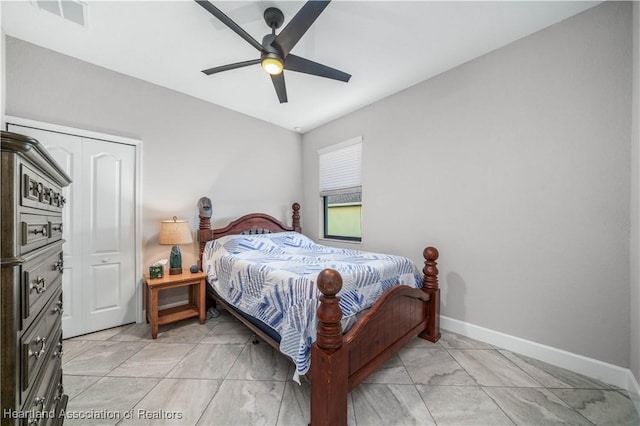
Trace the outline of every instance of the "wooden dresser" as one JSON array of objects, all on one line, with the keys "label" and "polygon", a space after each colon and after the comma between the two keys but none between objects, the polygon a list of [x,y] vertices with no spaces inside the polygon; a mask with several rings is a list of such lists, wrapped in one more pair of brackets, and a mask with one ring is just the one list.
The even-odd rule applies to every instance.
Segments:
[{"label": "wooden dresser", "polygon": [[36,139],[3,130],[1,137],[1,223],[2,237],[1,246],[0,337],[1,425],[49,425],[62,424],[68,398],[62,385],[62,274],[63,268],[62,245],[62,210],[66,200],[62,194],[62,188],[70,184],[70,179]]}]

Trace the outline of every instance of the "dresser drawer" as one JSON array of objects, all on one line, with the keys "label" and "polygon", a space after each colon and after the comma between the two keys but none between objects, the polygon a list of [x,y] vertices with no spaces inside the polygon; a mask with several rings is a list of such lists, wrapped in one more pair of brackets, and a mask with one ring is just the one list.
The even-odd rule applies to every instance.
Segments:
[{"label": "dresser drawer", "polygon": [[[21,424],[26,426],[39,425],[61,425],[64,421],[63,417],[64,413],[60,410],[66,410],[67,404],[67,397],[64,393],[64,387],[62,384],[62,357],[52,354],[49,364],[43,368],[43,374],[42,381],[37,384],[32,394],[27,397],[23,412],[29,413],[31,418],[23,420]],[[59,336],[62,347],[62,330],[60,330]],[[32,411],[27,411],[29,406]]]},{"label": "dresser drawer", "polygon": [[24,254],[36,248],[46,245],[49,240],[49,221],[46,215],[22,214],[20,215],[21,231],[21,238],[20,251]]},{"label": "dresser drawer", "polygon": [[22,288],[22,316],[23,322],[22,329],[26,328],[53,294],[61,288],[63,264],[63,255],[61,250],[46,252],[23,265]]},{"label": "dresser drawer", "polygon": [[40,215],[36,214],[22,213],[20,217],[21,234],[20,241],[20,253],[25,254],[35,249],[50,243],[61,240],[63,229],[63,220],[61,216],[49,215]]},{"label": "dresser drawer", "polygon": [[21,388],[23,396],[27,395],[36,380],[39,372],[43,367],[43,365],[51,364],[60,359],[60,354],[59,347],[61,332],[62,294],[60,290],[49,302],[39,317],[25,333],[20,337],[21,359],[20,363],[21,375]]},{"label": "dresser drawer", "polygon": [[61,384],[61,361],[58,359],[50,362],[43,370],[41,379],[32,390],[23,406],[21,411],[28,414],[28,418],[21,419],[21,425],[26,426],[32,426],[36,425],[40,426],[52,423],[52,411],[55,407],[54,400],[57,389]]},{"label": "dresser drawer", "polygon": [[[46,359],[43,360],[42,367],[37,370],[45,375],[47,370],[51,364],[58,365],[58,372],[52,383],[50,383],[47,393],[46,402],[45,406],[47,411],[51,411],[59,399],[62,395],[64,390],[62,384],[62,370],[60,366],[63,354],[62,349],[63,345],[62,336],[62,329],[59,325],[55,330],[53,335],[55,336],[47,349]],[[33,372],[32,382],[21,394],[21,403],[29,399],[29,393],[34,389],[41,389],[38,378],[37,372]],[[38,393],[42,393],[40,390]]]},{"label": "dresser drawer", "polygon": [[25,164],[21,164],[21,183],[22,187],[21,194],[21,206],[30,207],[51,211],[60,212],[66,201],[62,194],[61,188],[43,177]]}]

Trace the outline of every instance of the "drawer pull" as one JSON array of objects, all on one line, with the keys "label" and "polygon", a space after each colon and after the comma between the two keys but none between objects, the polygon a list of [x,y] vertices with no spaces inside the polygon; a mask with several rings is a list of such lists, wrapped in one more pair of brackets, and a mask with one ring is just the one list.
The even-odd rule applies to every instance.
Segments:
[{"label": "drawer pull", "polygon": [[50,204],[51,200],[51,195],[52,197],[53,191],[49,188],[47,188],[45,187],[42,194],[42,201],[48,204]]},{"label": "drawer pull", "polygon": [[46,344],[45,345],[46,338],[44,337],[37,336],[35,342],[36,344],[40,344],[41,345],[41,349],[39,351],[35,352],[30,349],[29,349],[28,353],[29,357],[33,356],[37,359],[45,354],[45,350]]},{"label": "drawer pull", "polygon": [[59,383],[58,386],[58,392],[62,395],[64,392],[64,388],[63,383]]},{"label": "drawer pull", "polygon": [[38,234],[42,234],[43,236],[47,236],[48,232],[47,227],[48,229],[47,225],[44,225],[41,229],[37,229],[37,228],[30,231],[32,233],[36,235]]},{"label": "drawer pull", "polygon": [[52,231],[57,231],[62,232],[63,228],[63,224],[61,223],[59,224],[53,224],[51,228]]},{"label": "drawer pull", "polygon": [[58,313],[58,314],[62,315],[64,311],[63,307],[63,303],[62,301],[58,301],[56,305],[57,305],[53,310],[53,311]]},{"label": "drawer pull", "polygon": [[[36,397],[34,400],[33,407],[41,406],[44,407],[44,404],[46,400],[44,397]],[[38,425],[40,422],[40,417],[38,416],[29,416],[28,426],[29,425]]]},{"label": "drawer pull", "polygon": [[64,263],[63,259],[59,259],[53,264],[53,268],[54,270],[57,269],[62,273],[63,272],[64,264]]},{"label": "drawer pull", "polygon": [[64,196],[60,196],[60,205],[63,206],[66,204],[66,198]]},{"label": "drawer pull", "polygon": [[[33,407],[41,406],[44,407],[44,404],[46,400],[44,397],[36,397],[34,400]],[[29,419],[28,424],[31,425],[38,425],[40,422],[40,417],[38,416],[32,416],[34,417],[29,416]]]},{"label": "drawer pull", "polygon": [[38,194],[38,183],[35,181],[29,178],[29,176],[25,175],[25,181],[29,182],[28,183],[28,189],[29,193],[36,195]]},{"label": "drawer pull", "polygon": [[[54,357],[62,358],[64,353],[63,352],[63,346],[62,342],[59,342],[57,345],[57,349],[53,354]],[[61,384],[58,386],[62,386],[62,384]]]},{"label": "drawer pull", "polygon": [[57,395],[54,400],[54,401],[58,402],[57,401],[61,400],[64,392],[64,387],[62,383],[59,383],[57,387]]},{"label": "drawer pull", "polygon": [[41,203],[43,201],[45,193],[44,191],[45,191],[44,187],[42,183],[38,183],[35,191],[38,197],[38,199]]},{"label": "drawer pull", "polygon": [[42,277],[38,276],[35,283],[31,285],[31,289],[33,289],[39,294],[43,293],[47,289],[45,279]]}]

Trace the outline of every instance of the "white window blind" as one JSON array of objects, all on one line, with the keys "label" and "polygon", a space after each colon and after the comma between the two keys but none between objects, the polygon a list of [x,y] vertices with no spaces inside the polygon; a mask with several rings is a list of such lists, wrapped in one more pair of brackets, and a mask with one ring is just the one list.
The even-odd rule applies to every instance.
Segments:
[{"label": "white window blind", "polygon": [[348,141],[319,150],[320,186],[320,195],[322,196],[345,193],[360,192],[361,188],[362,156],[362,138],[358,137]]}]

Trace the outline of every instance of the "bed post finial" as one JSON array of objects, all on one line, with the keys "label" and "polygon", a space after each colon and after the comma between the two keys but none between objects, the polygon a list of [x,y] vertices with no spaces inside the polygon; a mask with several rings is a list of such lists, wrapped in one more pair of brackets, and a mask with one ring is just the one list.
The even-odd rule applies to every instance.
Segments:
[{"label": "bed post finial", "polygon": [[348,370],[347,348],[343,346],[343,341],[341,325],[342,311],[338,304],[340,299],[335,295],[342,289],[342,278],[337,271],[330,269],[325,269],[318,274],[317,285],[322,294],[317,312],[318,323],[317,328],[317,338],[311,349],[311,364],[310,368],[312,385],[311,390],[310,413],[310,426],[347,426]]},{"label": "bed post finial", "polygon": [[317,311],[318,322],[316,343],[322,349],[330,353],[338,349],[342,346],[342,331],[340,321],[342,317],[342,312],[338,304],[340,299],[336,295],[342,287],[342,279],[340,275],[337,271],[330,269],[325,269],[319,273],[317,283],[318,287],[323,294],[320,298],[320,305]]},{"label": "bed post finial", "polygon": [[294,229],[294,231],[301,233],[300,218],[300,204],[296,202],[292,205],[293,212],[292,219],[292,226]]},{"label": "bed post finial", "polygon": [[426,247],[423,252],[423,256],[425,260],[423,271],[424,275],[423,280],[423,289],[430,297],[427,307],[428,311],[427,316],[427,329],[420,334],[421,337],[433,342],[439,341],[440,335],[439,323],[440,311],[440,291],[438,281],[438,270],[436,261],[439,257],[439,253],[437,249],[433,247]]},{"label": "bed post finial", "polygon": [[424,276],[423,281],[423,287],[434,290],[438,290],[438,270],[436,261],[439,257],[439,253],[437,249],[433,247],[426,247],[423,252],[423,256],[425,260],[425,265],[423,269]]}]

